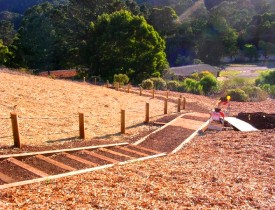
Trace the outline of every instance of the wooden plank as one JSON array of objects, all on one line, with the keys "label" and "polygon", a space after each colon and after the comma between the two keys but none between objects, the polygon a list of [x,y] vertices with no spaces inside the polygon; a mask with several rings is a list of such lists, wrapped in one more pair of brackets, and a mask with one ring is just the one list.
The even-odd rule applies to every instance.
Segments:
[{"label": "wooden plank", "polygon": [[39,152],[25,153],[16,154],[4,155],[0,155],[0,160],[3,159],[13,157],[20,157],[33,156],[41,154],[41,155],[48,154],[57,153],[66,152],[70,152],[82,150],[86,149],[95,149],[108,147],[112,147],[119,146],[128,145],[129,143],[125,142],[127,143],[120,143],[105,145],[92,146],[77,148],[64,149],[60,150],[44,151]]},{"label": "wooden plank", "polygon": [[51,164],[63,169],[68,171],[72,171],[76,170],[76,169],[70,166],[69,166],[57,161],[45,156],[41,155],[36,155],[38,156],[34,156],[37,158]]},{"label": "wooden plank", "polygon": [[117,148],[121,150],[122,150],[136,154],[143,156],[148,156],[148,154],[147,154],[133,150],[129,149],[130,148],[120,147],[115,147]]},{"label": "wooden plank", "polygon": [[256,131],[259,129],[257,129],[248,123],[237,118],[233,117],[225,117],[225,121],[226,121],[236,128],[241,131]]},{"label": "wooden plank", "polygon": [[68,153],[61,153],[64,154],[66,157],[79,162],[87,165],[95,167],[96,166],[97,166],[99,165],[95,163],[79,157]]},{"label": "wooden plank", "polygon": [[13,178],[6,175],[0,172],[0,178],[3,182],[8,183],[16,182],[15,181]]},{"label": "wooden plank", "polygon": [[161,152],[158,152],[158,151],[143,147],[136,145],[129,145],[130,147],[134,147],[145,151],[152,152],[153,153],[158,154]]},{"label": "wooden plank", "polygon": [[120,162],[111,158],[109,158],[105,156],[98,154],[97,153],[86,150],[83,150],[83,152],[87,154],[98,158],[112,163],[116,163]]},{"label": "wooden plank", "polygon": [[128,155],[123,154],[109,149],[103,148],[98,149],[101,151],[102,151],[112,154],[120,156],[130,158],[134,158]]},{"label": "wooden plank", "polygon": [[6,160],[28,171],[38,176],[43,177],[49,176],[48,175],[48,174],[40,170],[29,165],[18,160],[14,158],[9,158]]}]

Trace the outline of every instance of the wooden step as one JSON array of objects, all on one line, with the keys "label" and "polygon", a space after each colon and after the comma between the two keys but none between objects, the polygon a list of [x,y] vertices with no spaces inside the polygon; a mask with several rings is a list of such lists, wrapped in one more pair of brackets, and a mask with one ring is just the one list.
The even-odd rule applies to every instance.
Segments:
[{"label": "wooden step", "polygon": [[97,153],[86,150],[81,151],[91,156],[93,156],[100,159],[107,161],[111,163],[117,163],[120,161],[114,160],[116,159],[109,158],[105,156],[98,154]]},{"label": "wooden step", "polygon": [[11,183],[16,181],[12,178],[0,172],[0,178],[3,182],[7,183]]},{"label": "wooden step", "polygon": [[158,154],[161,152],[147,148],[137,145],[130,145],[128,146],[132,147],[146,151],[157,154]]},{"label": "wooden step", "polygon": [[120,147],[115,147],[117,148],[121,150],[122,150],[136,154],[143,156],[148,156],[148,154],[147,154],[133,150],[129,149],[130,148]]},{"label": "wooden step", "polygon": [[63,169],[68,171],[72,171],[76,170],[76,169],[70,166],[69,166],[57,161],[45,156],[41,155],[36,155],[35,157],[46,162],[56,166]]},{"label": "wooden step", "polygon": [[130,158],[134,158],[128,155],[123,154],[118,152],[116,152],[112,150],[104,148],[101,148],[98,150],[103,151],[114,155]]},{"label": "wooden step", "polygon": [[40,170],[29,165],[18,160],[14,158],[9,158],[6,160],[28,171],[40,177],[44,177],[49,176],[48,174],[42,171],[40,171]]},{"label": "wooden step", "polygon": [[95,163],[79,157],[68,153],[61,153],[66,156],[66,157],[81,163],[94,167],[99,165]]}]

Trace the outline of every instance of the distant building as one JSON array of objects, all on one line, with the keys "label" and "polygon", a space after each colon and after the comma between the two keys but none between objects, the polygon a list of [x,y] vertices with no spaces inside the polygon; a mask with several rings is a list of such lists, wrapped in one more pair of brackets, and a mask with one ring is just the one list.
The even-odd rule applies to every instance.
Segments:
[{"label": "distant building", "polygon": [[196,65],[189,65],[185,66],[175,67],[170,68],[171,71],[174,72],[175,76],[182,77],[180,78],[185,78],[189,76],[194,73],[199,73],[203,71],[208,71],[212,73],[214,75],[218,77],[221,70],[219,68],[211,66],[212,65],[204,64],[200,64]]}]

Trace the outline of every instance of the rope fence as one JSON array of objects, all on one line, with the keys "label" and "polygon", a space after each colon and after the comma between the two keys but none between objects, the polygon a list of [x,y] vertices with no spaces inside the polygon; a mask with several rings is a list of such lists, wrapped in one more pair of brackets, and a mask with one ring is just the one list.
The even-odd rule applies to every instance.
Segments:
[{"label": "rope fence", "polygon": [[[151,116],[150,110],[157,110],[153,103],[145,103],[143,107],[134,108],[130,111],[121,108],[120,111],[115,112],[112,116],[112,121],[110,124],[110,117],[106,119],[106,115],[98,119],[98,115],[87,114],[83,113],[73,114],[69,117],[52,117],[48,116],[44,117],[39,116],[35,116],[28,117],[19,115],[14,111],[10,113],[10,117],[0,117],[0,139],[4,139],[11,138],[15,147],[21,148],[21,138],[26,139],[33,139],[34,136],[38,137],[43,136],[50,136],[75,133],[78,138],[83,139],[87,139],[87,132],[96,135],[101,132],[99,128],[107,133],[112,130],[112,132],[117,131],[117,133],[125,134],[126,130],[145,123],[149,123],[153,118],[168,114],[168,108],[171,105],[176,108],[176,112],[181,112],[182,109],[185,109],[186,99],[183,97],[178,98],[177,103],[169,101],[169,92],[168,90],[163,98],[163,111],[155,116]],[[131,93],[131,85],[123,86],[124,91],[127,93]],[[133,120],[129,120],[129,116],[133,113],[140,115]],[[146,93],[151,95],[154,100],[156,92],[154,89]],[[137,91],[140,95],[144,94],[141,87]],[[119,90],[119,85],[115,84],[116,90]],[[7,135],[10,131],[11,135]]]}]

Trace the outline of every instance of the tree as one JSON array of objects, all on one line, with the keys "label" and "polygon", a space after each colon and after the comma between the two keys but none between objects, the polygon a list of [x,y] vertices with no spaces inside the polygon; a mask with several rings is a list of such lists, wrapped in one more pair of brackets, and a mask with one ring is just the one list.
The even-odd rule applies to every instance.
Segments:
[{"label": "tree", "polygon": [[256,49],[255,45],[251,44],[245,44],[244,47],[244,51],[243,49],[245,56],[249,57],[250,61],[254,60],[253,59],[253,58],[256,59],[257,59],[258,55],[257,48]]},{"label": "tree", "polygon": [[163,36],[171,34],[171,32],[175,30],[176,25],[176,21],[178,17],[175,11],[175,10],[170,7],[164,7],[162,8],[153,8],[150,12],[150,14],[148,22]]},{"label": "tree", "polygon": [[8,58],[10,54],[8,47],[4,45],[2,40],[0,38],[0,67],[1,65],[5,65],[5,62],[6,64]]},{"label": "tree", "polygon": [[5,45],[10,45],[12,42],[15,36],[15,32],[13,24],[9,21],[4,20],[0,20],[0,30],[1,32],[0,37]]},{"label": "tree", "polygon": [[138,83],[154,74],[154,73],[163,71],[167,65],[166,56],[164,52],[165,46],[165,42],[154,29],[153,27],[149,25],[143,17],[133,15],[127,11],[124,10],[110,14],[104,14],[99,17],[98,20],[92,23],[90,29],[90,38],[87,42],[86,50],[82,53],[87,55],[87,64],[90,69],[90,75],[100,75],[103,79],[107,79],[111,81],[114,74],[127,74],[132,82]]}]

